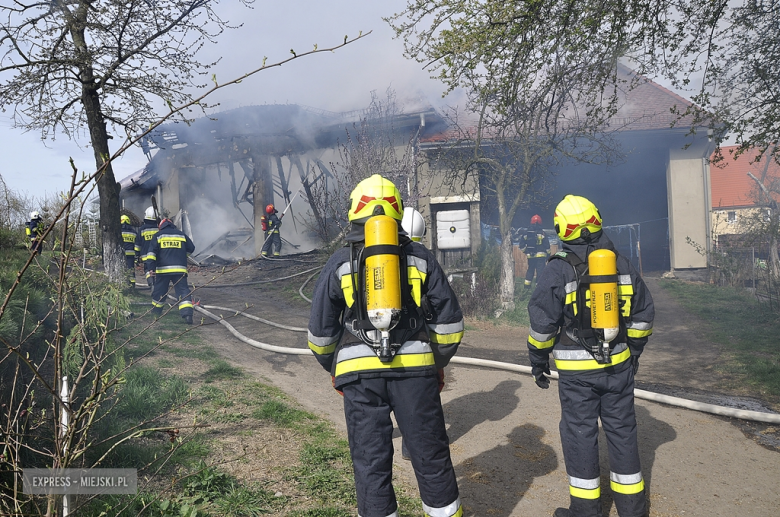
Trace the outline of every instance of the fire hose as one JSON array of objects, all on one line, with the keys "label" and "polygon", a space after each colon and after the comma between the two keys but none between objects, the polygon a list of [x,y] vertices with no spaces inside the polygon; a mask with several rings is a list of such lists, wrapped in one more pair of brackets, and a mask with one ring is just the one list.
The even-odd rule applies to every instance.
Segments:
[{"label": "fire hose", "polygon": [[[740,419],[773,424],[780,424],[780,414],[732,408],[670,396],[639,389],[635,389],[633,395],[637,398],[712,414]],[[229,311],[266,323],[262,319],[237,310],[213,306],[195,306],[196,310],[227,328],[230,333],[243,342],[259,349],[278,353],[294,355],[314,355],[310,349],[295,348],[272,345],[254,340],[245,336],[239,332],[222,317],[214,315],[203,307]],[[531,367],[498,361],[458,356],[451,358],[450,363],[491,368],[520,373],[531,374]],[[311,304],[311,299],[307,298],[302,291],[305,286],[316,275],[316,271],[306,279],[299,289],[299,294]],[[557,372],[552,371],[549,377],[557,380],[559,376]],[[307,330],[297,327],[288,327],[288,330],[301,331]],[[285,328],[285,326],[274,323],[276,327]]]}]

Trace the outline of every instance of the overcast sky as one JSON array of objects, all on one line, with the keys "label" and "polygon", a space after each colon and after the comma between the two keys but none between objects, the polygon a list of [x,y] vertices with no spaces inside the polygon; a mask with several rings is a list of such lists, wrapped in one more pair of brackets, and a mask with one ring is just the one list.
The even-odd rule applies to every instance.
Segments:
[{"label": "overcast sky", "polygon": [[[214,70],[221,83],[259,67],[266,55],[270,64],[289,57],[291,48],[299,52],[310,50],[315,43],[322,49],[342,42],[345,35],[353,37],[362,31],[371,35],[333,53],[316,54],[256,75],[238,85],[227,88],[211,99],[211,103],[220,102],[220,110],[259,104],[296,103],[334,111],[344,111],[366,107],[370,100],[370,92],[375,89],[381,96],[389,86],[395,90],[400,104],[411,110],[423,99],[438,107],[445,105],[463,105],[463,99],[456,96],[441,98],[444,87],[417,63],[404,58],[402,41],[393,39],[392,30],[381,18],[402,10],[406,2],[402,0],[369,1],[365,0],[287,0],[283,2],[258,0],[252,9],[241,6],[239,2],[220,2],[216,7],[224,18],[236,23],[242,22],[244,27],[224,33],[217,44],[203,49],[203,62],[221,57],[221,61]],[[73,157],[79,170],[90,172],[94,170],[94,159],[86,139],[76,143],[63,138],[43,144],[35,133],[24,133],[11,127],[9,117],[0,113],[0,172],[10,188],[36,197],[68,189],[70,174],[69,157]],[[147,160],[139,148],[134,148],[114,165],[116,179],[122,179],[143,167]]]}]

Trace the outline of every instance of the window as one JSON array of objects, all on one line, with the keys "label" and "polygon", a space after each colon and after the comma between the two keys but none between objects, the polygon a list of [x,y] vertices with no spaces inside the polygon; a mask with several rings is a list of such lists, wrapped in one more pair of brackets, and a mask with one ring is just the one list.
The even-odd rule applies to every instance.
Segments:
[{"label": "window", "polygon": [[737,220],[737,216],[735,211],[728,211],[727,214],[727,222],[730,224],[735,224]]}]

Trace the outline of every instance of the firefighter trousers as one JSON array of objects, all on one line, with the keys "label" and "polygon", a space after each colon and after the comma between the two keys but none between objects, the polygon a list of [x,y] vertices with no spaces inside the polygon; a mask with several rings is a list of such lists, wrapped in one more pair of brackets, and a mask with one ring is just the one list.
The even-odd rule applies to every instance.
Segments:
[{"label": "firefighter trousers", "polygon": [[600,476],[598,442],[599,422],[600,417],[607,443],[610,469],[610,486],[617,511],[620,517],[643,517],[647,514],[646,499],[637,442],[637,428],[634,404],[634,368],[628,367],[616,373],[610,367],[599,371],[559,375],[559,391],[561,410],[560,432],[565,463],[570,485],[571,512],[574,517],[603,517],[600,499]]},{"label": "firefighter trousers", "polygon": [[136,259],[135,255],[125,255],[126,266],[127,270],[127,275],[130,286],[134,287],[136,283],[135,274],[135,259]]},{"label": "firefighter trousers", "polygon": [[275,256],[279,256],[281,249],[281,239],[280,235],[279,230],[272,230],[267,236],[262,248],[261,252],[263,256],[268,256],[271,252]]},{"label": "firefighter trousers", "polygon": [[547,259],[544,257],[528,257],[528,267],[525,278],[524,285],[529,286],[531,285],[535,273],[538,280],[546,264]]},{"label": "firefighter trousers", "polygon": [[456,478],[451,460],[442,407],[438,391],[438,378],[434,374],[422,377],[374,378],[360,379],[343,387],[344,407],[357,494],[359,517],[381,517],[396,516],[397,504],[392,484],[393,442],[393,424],[389,413],[393,412],[409,452],[417,480],[425,514],[431,517],[460,517],[462,512]]},{"label": "firefighter trousers", "polygon": [[154,311],[161,311],[171,283],[173,283],[174,290],[178,301],[179,314],[184,318],[193,316],[193,305],[190,290],[187,281],[187,274],[179,273],[162,273],[156,274],[152,292],[152,296]]}]

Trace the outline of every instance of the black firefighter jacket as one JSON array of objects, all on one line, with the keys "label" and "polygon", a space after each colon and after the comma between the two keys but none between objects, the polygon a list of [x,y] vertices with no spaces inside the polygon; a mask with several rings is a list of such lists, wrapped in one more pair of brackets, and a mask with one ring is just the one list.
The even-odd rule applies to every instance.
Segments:
[{"label": "black firefighter jacket", "polygon": [[[462,313],[456,297],[443,271],[431,252],[421,244],[411,241],[402,234],[401,241],[406,257],[407,275],[411,296],[418,307],[426,298],[430,308],[430,320],[420,316],[414,307],[408,307],[397,328],[391,332],[392,343],[403,341],[391,363],[382,363],[371,346],[364,344],[352,329],[352,321],[356,318],[353,309],[353,282],[350,276],[350,248],[339,249],[326,263],[315,288],[308,331],[308,345],[321,365],[335,377],[333,385],[337,388],[360,378],[381,377],[407,377],[432,375],[445,366],[455,354],[463,335],[464,325]],[[352,268],[356,277],[358,268],[356,261]],[[397,332],[403,332],[404,338],[399,339]]]},{"label": "black firefighter jacket", "polygon": [[[625,327],[610,344],[612,363],[606,365],[598,363],[577,341],[570,328],[567,333],[566,322],[574,321],[577,295],[577,276],[573,266],[566,260],[551,258],[539,278],[528,305],[530,321],[530,331],[527,343],[531,365],[546,366],[551,351],[555,360],[557,370],[561,375],[601,371],[609,366],[620,372],[632,363],[628,359],[632,356],[638,357],[642,352],[652,330],[654,315],[653,300],[647,287],[631,263],[620,254],[617,258],[618,282],[618,295],[621,305],[621,314]],[[582,239],[562,243],[563,253],[574,253],[587,264],[587,255],[595,249],[615,250],[612,241],[601,231],[591,236],[591,242],[586,242]]]},{"label": "black firefighter jacket", "polygon": [[139,256],[144,265],[144,271],[146,272],[150,271],[148,262],[149,262],[148,253],[153,236],[158,232],[158,223],[156,220],[144,219],[143,223],[138,232],[136,242],[136,246],[139,251]]},{"label": "black firefighter jacket", "polygon": [[187,274],[187,256],[195,250],[193,242],[170,221],[165,221],[150,242],[147,257],[150,271],[154,271],[158,274],[174,273],[181,274]]}]

